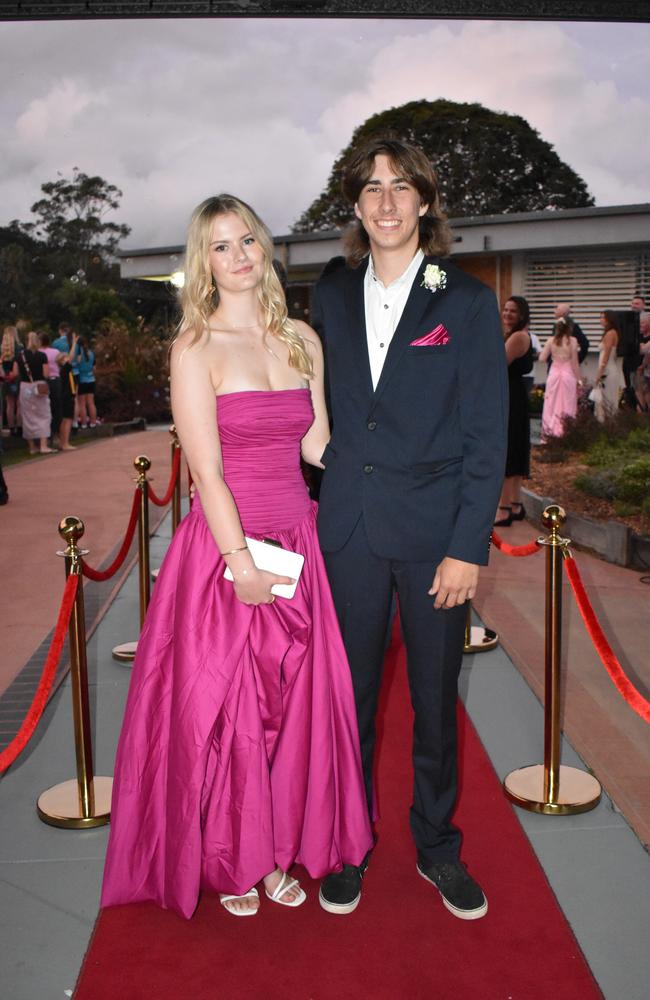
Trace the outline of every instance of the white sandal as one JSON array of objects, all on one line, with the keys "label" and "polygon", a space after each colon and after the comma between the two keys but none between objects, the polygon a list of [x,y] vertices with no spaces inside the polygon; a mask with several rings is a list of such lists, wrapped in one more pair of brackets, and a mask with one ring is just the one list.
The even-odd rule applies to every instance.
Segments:
[{"label": "white sandal", "polygon": [[245,917],[251,915],[255,915],[258,911],[259,907],[254,909],[251,908],[243,910],[233,908],[228,905],[229,902],[251,898],[259,899],[258,890],[254,887],[246,893],[240,896],[236,895],[220,894],[219,898],[220,902],[229,913],[238,917]]},{"label": "white sandal", "polygon": [[[293,907],[297,907],[303,904],[307,898],[305,892],[299,886],[298,879],[292,879],[287,882],[288,876],[286,872],[283,872],[282,877],[276,888],[271,895],[265,888],[265,895],[272,901],[284,906]],[[298,893],[295,899],[291,901],[284,901],[281,897],[286,893],[298,886]]]}]

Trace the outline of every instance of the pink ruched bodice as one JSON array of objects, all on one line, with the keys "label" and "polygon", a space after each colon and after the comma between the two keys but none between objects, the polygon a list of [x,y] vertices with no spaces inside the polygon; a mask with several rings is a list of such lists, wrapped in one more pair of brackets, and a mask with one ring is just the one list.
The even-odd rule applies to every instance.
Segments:
[{"label": "pink ruched bodice", "polygon": [[310,511],[311,503],[300,465],[300,441],[314,420],[310,393],[307,388],[279,391],[246,391],[227,394],[217,397],[217,418],[221,443],[224,477],[235,499],[244,530],[252,534],[286,529],[300,522]]}]

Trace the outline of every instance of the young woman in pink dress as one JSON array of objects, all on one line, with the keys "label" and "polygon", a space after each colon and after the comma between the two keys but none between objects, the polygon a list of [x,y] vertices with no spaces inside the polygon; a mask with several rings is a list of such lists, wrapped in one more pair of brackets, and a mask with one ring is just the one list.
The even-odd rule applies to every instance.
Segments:
[{"label": "young woman in pink dress", "polygon": [[[361,771],[352,684],[316,536],[315,510],[301,474],[300,457],[317,466],[330,434],[323,392],[323,362],[319,339],[304,322],[288,319],[283,293],[273,267],[271,235],[250,207],[229,194],[205,200],[194,212],[188,236],[180,332],[171,349],[172,414],[199,495],[175,534],[159,574],[139,643],[117,756],[109,843],[102,898],[103,906],[149,899],[191,917],[202,889],[218,893],[225,908],[236,916],[254,915],[260,905],[258,883],[273,902],[296,907],[306,899],[302,888],[285,873],[299,861],[315,879],[342,867],[343,860],[360,864],[372,842]],[[306,558],[294,598],[274,597],[272,585],[288,580],[256,568],[244,536],[271,539]],[[228,566],[235,582],[223,579]]]},{"label": "young woman in pink dress", "polygon": [[553,361],[547,375],[542,416],[542,439],[562,436],[564,432],[564,418],[575,417],[577,410],[577,398],[580,375],[577,339],[572,335],[573,323],[569,317],[561,317],[555,324],[554,335],[547,342],[539,356],[539,362]]}]

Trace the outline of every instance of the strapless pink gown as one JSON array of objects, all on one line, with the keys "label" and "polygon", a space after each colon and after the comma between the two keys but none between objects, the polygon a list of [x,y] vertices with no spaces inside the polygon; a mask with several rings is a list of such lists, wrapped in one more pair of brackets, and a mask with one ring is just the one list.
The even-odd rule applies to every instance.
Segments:
[{"label": "strapless pink gown", "polygon": [[372,843],[362,778],[352,684],[316,534],[315,512],[301,473],[299,443],[314,418],[308,389],[277,392],[239,392],[218,397],[217,416],[223,455],[224,476],[234,496],[245,532],[254,537],[271,537],[306,557],[295,598],[253,608],[238,601],[198,500],[176,531],[160,571],[138,646],[116,760],[110,834],[102,895],[102,906],[150,900],[190,918],[196,907],[201,889],[242,895],[278,865],[285,870],[298,861],[317,879],[347,863],[359,864]]}]

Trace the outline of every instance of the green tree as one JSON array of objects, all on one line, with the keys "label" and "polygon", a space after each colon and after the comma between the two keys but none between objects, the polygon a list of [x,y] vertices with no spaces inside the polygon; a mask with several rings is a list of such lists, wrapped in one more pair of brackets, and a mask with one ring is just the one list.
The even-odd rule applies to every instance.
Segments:
[{"label": "green tree", "polygon": [[351,141],[335,162],[326,188],[292,227],[295,232],[323,231],[345,226],[354,216],[340,189],[343,166],[351,151],[375,136],[389,136],[405,140],[421,147],[435,166],[440,182],[443,204],[448,214],[453,217],[584,207],[595,204],[585,183],[557,154],[553,148],[522,117],[489,110],[477,103],[457,103],[445,100],[412,102],[373,115],[354,131]]},{"label": "green tree", "polygon": [[75,167],[71,178],[61,177],[57,180],[44,183],[41,187],[44,197],[33,204],[31,210],[38,220],[23,227],[27,232],[43,240],[52,248],[58,248],[63,260],[69,261],[69,269],[79,277],[92,273],[97,275],[113,262],[120,241],[130,234],[130,227],[107,219],[109,213],[118,209],[122,195],[121,190],[101,177],[88,175]]},{"label": "green tree", "polygon": [[0,317],[3,322],[14,321],[22,316],[40,314],[40,303],[46,297],[42,291],[48,280],[48,270],[47,249],[44,244],[26,233],[20,223],[14,221],[5,227],[0,227]]}]

